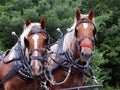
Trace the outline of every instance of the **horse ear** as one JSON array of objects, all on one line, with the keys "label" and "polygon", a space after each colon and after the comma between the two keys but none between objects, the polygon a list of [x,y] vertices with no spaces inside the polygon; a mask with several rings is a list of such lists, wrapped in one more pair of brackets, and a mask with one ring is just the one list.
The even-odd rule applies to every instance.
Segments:
[{"label": "horse ear", "polygon": [[91,9],[89,12],[89,16],[88,16],[90,20],[92,20],[94,16],[94,9]]},{"label": "horse ear", "polygon": [[75,18],[76,16],[77,22],[80,18],[80,12],[78,8],[75,13]]},{"label": "horse ear", "polygon": [[29,45],[29,40],[28,42],[27,38],[24,38],[24,42],[26,47],[30,46]]},{"label": "horse ear", "polygon": [[46,21],[44,17],[43,17],[41,21],[41,28],[44,29],[45,29],[46,23]]},{"label": "horse ear", "polygon": [[26,27],[27,26],[31,23],[31,22],[28,18],[25,20]]}]

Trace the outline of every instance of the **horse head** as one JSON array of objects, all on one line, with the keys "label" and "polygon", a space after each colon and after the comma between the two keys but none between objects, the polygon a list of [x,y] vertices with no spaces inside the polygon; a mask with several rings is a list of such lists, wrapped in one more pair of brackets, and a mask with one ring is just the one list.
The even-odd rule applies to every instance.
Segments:
[{"label": "horse head", "polygon": [[93,21],[94,21],[94,11],[92,8],[87,15],[81,14],[79,10],[77,9],[75,13],[76,24],[75,27],[75,34],[76,40],[77,46],[76,44],[77,53],[79,53],[78,56],[80,56],[81,61],[86,63],[90,63],[89,62],[93,56],[94,40],[95,35],[96,31],[96,29],[95,25]]},{"label": "horse head", "polygon": [[45,18],[42,18],[41,22],[39,23],[30,23],[32,22],[28,19],[26,19],[25,23],[24,32],[21,36],[22,41],[23,45],[23,48],[24,46],[26,50],[25,51],[27,56],[27,60],[28,59],[33,72],[33,75],[36,76],[40,75],[42,73],[43,69],[43,65],[45,62],[47,55],[47,50],[48,40],[49,38],[47,33],[45,29],[46,21],[45,23]]}]

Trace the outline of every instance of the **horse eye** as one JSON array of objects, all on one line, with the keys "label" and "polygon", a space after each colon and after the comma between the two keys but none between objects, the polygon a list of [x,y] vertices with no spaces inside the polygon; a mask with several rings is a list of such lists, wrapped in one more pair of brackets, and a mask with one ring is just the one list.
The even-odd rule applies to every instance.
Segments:
[{"label": "horse eye", "polygon": [[93,34],[95,37],[96,33],[96,29],[93,30]]},{"label": "horse eye", "polygon": [[29,45],[29,40],[28,42],[27,38],[24,38],[24,42],[26,47],[30,46]]},{"label": "horse eye", "polygon": [[79,30],[75,29],[75,36],[77,36],[78,31]]},{"label": "horse eye", "polygon": [[48,39],[45,39],[44,43],[47,44],[48,43]]}]

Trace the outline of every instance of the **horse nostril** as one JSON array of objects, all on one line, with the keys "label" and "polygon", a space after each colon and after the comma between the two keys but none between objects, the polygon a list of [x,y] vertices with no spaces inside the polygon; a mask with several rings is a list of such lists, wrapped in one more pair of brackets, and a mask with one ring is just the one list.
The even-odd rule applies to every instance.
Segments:
[{"label": "horse nostril", "polygon": [[86,54],[83,52],[81,52],[81,55],[84,56]]},{"label": "horse nostril", "polygon": [[92,58],[93,57],[93,53],[92,52],[90,53],[81,52],[81,56],[85,58]]},{"label": "horse nostril", "polygon": [[94,55],[92,51],[91,56],[92,58]]}]

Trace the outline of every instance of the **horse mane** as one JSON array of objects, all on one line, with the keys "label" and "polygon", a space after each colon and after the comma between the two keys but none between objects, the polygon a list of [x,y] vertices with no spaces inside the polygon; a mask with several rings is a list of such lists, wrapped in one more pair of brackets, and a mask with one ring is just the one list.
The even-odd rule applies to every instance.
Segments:
[{"label": "horse mane", "polygon": [[27,38],[32,29],[33,26],[38,25],[40,26],[42,24],[38,23],[32,23],[28,26],[24,25],[24,29],[23,32],[20,37],[21,43],[22,48],[25,48],[24,38]]},{"label": "horse mane", "polygon": [[68,51],[72,53],[74,50],[75,46],[76,38],[74,34],[75,34],[75,31],[76,21],[75,21],[69,30],[64,37],[63,46],[63,52],[64,52]]}]

